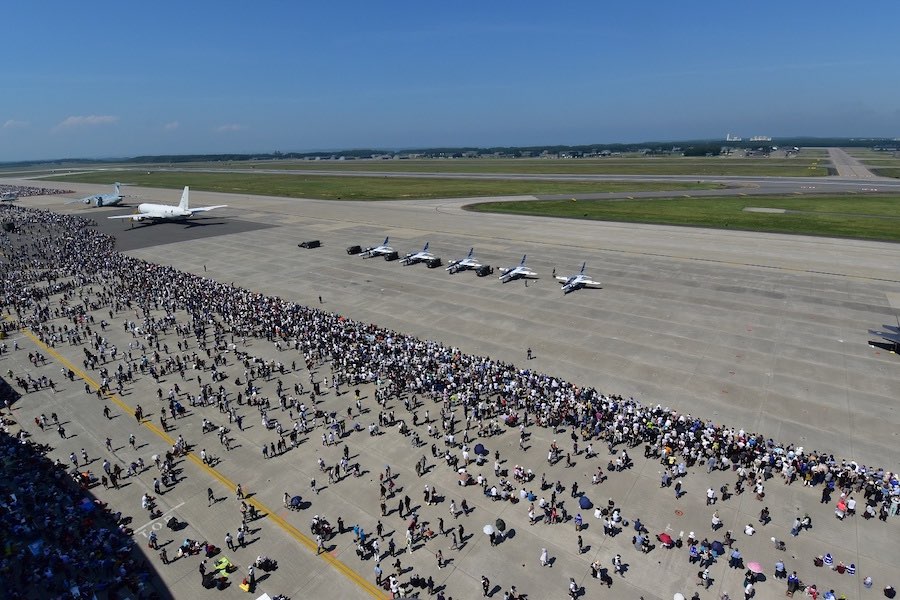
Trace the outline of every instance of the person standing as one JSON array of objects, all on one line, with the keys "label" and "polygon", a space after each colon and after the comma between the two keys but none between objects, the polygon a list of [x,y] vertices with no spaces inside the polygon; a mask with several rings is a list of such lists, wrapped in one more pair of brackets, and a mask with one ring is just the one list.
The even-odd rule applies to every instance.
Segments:
[{"label": "person standing", "polygon": [[481,575],[481,584],[483,592],[483,597],[487,597],[490,589],[490,581],[485,575]]},{"label": "person standing", "polygon": [[549,561],[549,557],[548,552],[546,548],[542,548],[540,556],[540,562],[542,567],[549,566],[550,562]]}]

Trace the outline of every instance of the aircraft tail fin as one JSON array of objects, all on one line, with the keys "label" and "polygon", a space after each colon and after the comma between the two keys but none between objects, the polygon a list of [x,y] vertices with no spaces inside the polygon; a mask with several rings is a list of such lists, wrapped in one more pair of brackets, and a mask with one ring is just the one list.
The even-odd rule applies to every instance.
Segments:
[{"label": "aircraft tail fin", "polygon": [[115,182],[114,187],[114,191],[117,196],[120,195],[121,195],[120,189],[120,185],[122,185],[118,182]]},{"label": "aircraft tail fin", "polygon": [[423,252],[427,252],[429,247],[429,242],[426,242],[426,243],[423,248]]},{"label": "aircraft tail fin", "polygon": [[584,261],[580,271],[580,272],[583,276],[585,269],[586,265],[586,261]]},{"label": "aircraft tail fin", "polygon": [[389,242],[389,236],[387,236],[384,241],[382,245],[387,246]]},{"label": "aircraft tail fin", "polygon": [[521,262],[520,261],[520,266],[525,266],[526,259],[527,255],[523,255]]},{"label": "aircraft tail fin", "polygon": [[180,200],[179,207],[182,211],[189,211],[189,186],[185,186]]},{"label": "aircraft tail fin", "polygon": [[471,258],[470,259],[473,257],[474,247],[471,247],[468,253],[467,258]]}]

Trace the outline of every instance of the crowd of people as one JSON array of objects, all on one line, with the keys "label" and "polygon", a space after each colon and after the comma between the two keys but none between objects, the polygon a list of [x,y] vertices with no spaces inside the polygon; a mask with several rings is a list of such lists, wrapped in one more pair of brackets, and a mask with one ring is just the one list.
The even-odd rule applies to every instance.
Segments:
[{"label": "crowd of people", "polygon": [[0,536],[3,546],[0,556],[0,575],[4,598],[30,598],[32,592],[41,588],[43,597],[87,597],[104,592],[130,593],[142,597],[149,592],[150,568],[133,549],[134,543],[124,519],[111,513],[107,506],[88,496],[75,477],[70,476],[63,465],[51,463],[44,454],[47,448],[0,433],[0,470],[5,474],[0,480]]},{"label": "crowd of people", "polygon": [[[310,370],[329,361],[334,390],[375,381],[380,399],[402,398],[408,413],[398,420],[392,412],[379,414],[379,426],[400,424],[400,431],[415,436],[413,446],[421,445],[418,431],[408,426],[426,424],[429,438],[445,438],[440,453],[432,443],[432,455],[445,457],[450,468],[458,468],[457,448],[467,465],[472,440],[511,427],[537,426],[570,434],[572,453],[562,450],[555,440],[547,458],[552,463],[585,452],[593,456],[592,444],[606,444],[612,457],[606,471],[614,472],[628,467],[627,449],[643,447],[644,457],[661,462],[663,488],[681,479],[690,467],[735,473],[734,494],[748,490],[762,498],[767,481],[775,477],[822,490],[822,502],[830,502],[832,491],[845,502],[860,494],[864,516],[886,519],[897,515],[900,491],[897,475],[882,468],[833,457],[829,452],[800,447],[659,405],[650,407],[632,398],[608,394],[543,373],[486,357],[466,354],[457,349],[286,300],[116,253],[114,239],[96,231],[87,219],[18,207],[4,207],[3,218],[15,220],[19,234],[0,233],[8,258],[3,264],[3,297],[16,320],[3,323],[5,330],[27,326],[48,346],[85,344],[85,367],[98,368],[118,356],[129,365],[104,374],[104,386],[123,385],[137,369],[154,377],[171,372],[207,359],[212,363],[213,380],[201,384],[195,402],[228,408],[224,387],[214,388],[222,353],[233,341],[256,337],[301,354]],[[250,370],[284,373],[285,364],[251,364],[245,357],[247,372],[241,393],[259,407],[264,427],[276,433],[280,444],[264,457],[284,452],[283,436],[295,431],[267,421],[268,400],[257,400]],[[85,316],[100,309],[137,315],[124,324],[136,341],[123,353],[104,339],[105,321],[98,324]],[[315,414],[300,409],[302,390],[279,387],[276,392],[280,407],[297,413],[305,432],[309,416],[316,427]],[[159,340],[173,330],[184,338],[184,360],[160,351]],[[418,396],[434,399],[442,406],[435,429],[427,415],[420,421]],[[519,500],[508,481],[489,486],[482,480],[486,494]],[[553,501],[543,508],[549,522],[559,522],[555,492]],[[179,310],[189,315],[188,323],[178,323],[174,316]],[[194,336],[197,348],[187,352],[187,338]],[[309,393],[314,407],[320,381]],[[50,304],[50,296],[61,296],[62,302]],[[594,478],[595,484],[604,478],[602,470]],[[178,416],[169,397],[173,420]],[[62,326],[50,322],[65,318]]]},{"label": "crowd of people", "polygon": [[12,194],[20,198],[47,195],[60,195],[73,193],[71,190],[58,189],[24,185],[0,184],[0,194]]}]

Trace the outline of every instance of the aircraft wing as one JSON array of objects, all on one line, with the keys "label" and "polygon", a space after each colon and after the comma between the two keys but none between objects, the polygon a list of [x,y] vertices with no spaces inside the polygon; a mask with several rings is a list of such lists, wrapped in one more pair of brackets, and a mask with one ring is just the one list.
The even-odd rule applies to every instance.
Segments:
[{"label": "aircraft wing", "polygon": [[112,216],[106,217],[109,219],[131,219],[137,221],[141,220],[145,218],[150,218],[150,215],[142,214],[133,214]]},{"label": "aircraft wing", "polygon": [[229,205],[216,205],[214,206],[203,207],[195,208],[190,208],[189,210],[191,214],[198,212],[204,212],[220,208],[226,207]]},{"label": "aircraft wing", "polygon": [[587,287],[599,287],[601,286],[601,282],[595,281],[588,279],[582,279],[580,283],[584,286]]},{"label": "aircraft wing", "polygon": [[900,344],[900,334],[890,333],[891,332],[872,330],[867,331],[872,335],[874,335],[896,343]]},{"label": "aircraft wing", "polygon": [[555,276],[555,278],[556,280],[564,283],[570,280],[568,279],[570,278],[563,276]]}]

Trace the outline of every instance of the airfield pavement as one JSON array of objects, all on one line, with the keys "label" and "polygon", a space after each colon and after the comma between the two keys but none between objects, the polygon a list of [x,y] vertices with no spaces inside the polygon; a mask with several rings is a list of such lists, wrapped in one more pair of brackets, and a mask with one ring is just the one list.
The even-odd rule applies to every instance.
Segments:
[{"label": "airfield pavement", "polygon": [[[370,203],[303,200],[192,192],[192,205],[229,204],[193,223],[135,227],[103,217],[126,212],[120,207],[97,209],[63,205],[59,198],[30,198],[21,204],[96,218],[99,228],[115,235],[129,255],[287,299],[326,310],[558,376],[606,392],[666,406],[772,438],[897,472],[899,357],[868,345],[868,329],[894,323],[900,308],[900,246],[893,244],[756,233],[493,215],[463,211],[461,199]],[[252,523],[259,541],[230,555],[241,570],[260,553],[278,560],[281,567],[259,583],[260,592],[328,598],[367,597],[374,563],[356,559],[351,533],[338,536],[325,560],[300,541],[314,513],[373,529],[378,516],[378,471],[390,463],[417,506],[425,483],[436,486],[446,502],[419,510],[423,519],[456,524],[446,511],[449,500],[466,498],[475,511],[462,519],[469,539],[461,551],[451,551],[446,537],[400,559],[458,599],[478,597],[482,573],[505,591],[513,584],[532,599],[565,597],[569,576],[584,586],[588,597],[667,599],[677,592],[704,598],[740,597],[744,571],[728,569],[722,560],[712,568],[714,583],[708,591],[695,586],[697,566],[688,563],[686,549],[641,554],[631,547],[631,529],[612,539],[603,535],[601,522],[586,513],[585,554],[578,554],[572,524],[527,526],[526,504],[491,503],[473,488],[461,493],[454,472],[394,431],[377,438],[355,433],[346,441],[368,472],[361,480],[351,477],[309,498],[309,478],[325,479],[314,463],[318,453],[334,463],[339,449],[321,447],[316,430],[298,450],[264,462],[258,448],[268,437],[255,417],[247,421],[256,427],[238,435],[241,447],[227,454],[199,431],[200,416],[222,420],[212,407],[175,424],[191,443],[211,445],[224,461],[213,470],[187,461],[182,481],[161,499],[165,507],[191,527],[173,538],[198,537],[222,546],[225,529],[233,532],[239,519],[230,483],[241,482],[273,516]],[[819,489],[783,485],[777,476],[765,488],[773,521],[752,538],[742,534],[745,523],[756,523],[761,504],[749,492],[716,505],[746,558],[763,563],[769,580],[757,585],[756,599],[783,597],[784,583],[770,576],[777,557],[822,592],[832,588],[850,598],[876,596],[885,584],[898,585],[895,561],[897,520],[834,519],[832,504],[819,504]],[[733,474],[693,469],[684,484],[688,494],[676,502],[670,489],[659,490],[659,463],[642,459],[640,447],[631,451],[636,467],[591,487],[590,475],[610,459],[603,447],[595,460],[578,456],[575,468],[547,467],[546,448],[557,435],[568,448],[568,435],[534,427],[528,453],[518,449],[517,429],[483,441],[492,452],[499,449],[508,469],[517,464],[569,485],[575,480],[597,505],[613,497],[629,521],[639,516],[651,532],[693,532],[713,540],[704,489],[734,483]],[[80,437],[58,446],[59,457],[87,444],[90,456],[103,455],[102,438],[124,439],[135,430],[148,445],[147,456],[166,448],[165,439],[127,416],[102,423],[96,399],[69,383],[58,393],[32,392],[17,403],[17,418],[26,425],[39,413],[57,411]],[[387,234],[401,255],[429,243],[444,262],[464,256],[471,245],[478,260],[496,267],[516,264],[525,252],[541,280],[503,284],[492,278],[347,255],[345,246],[378,244]],[[222,594],[200,588],[196,557],[157,567],[174,597],[213,598]],[[20,336],[21,351],[3,357],[2,371],[59,374],[61,360],[80,366],[80,349],[57,348],[48,367],[33,369],[24,357],[35,341]],[[140,497],[152,481],[151,470],[120,491],[97,489],[98,496],[140,517]],[[563,295],[550,275],[576,272],[582,261],[604,288]],[[598,558],[606,568],[618,552],[630,568],[609,591],[590,579],[589,564]],[[118,401],[156,413],[155,384],[144,379]],[[856,578],[813,567],[812,557],[826,553],[857,566]],[[493,549],[480,529],[502,516],[516,534]],[[262,340],[250,340],[250,354],[290,362],[288,356]],[[299,514],[281,509],[283,492],[302,495],[313,504]],[[809,512],[815,527],[795,539],[788,534],[794,514]],[[148,200],[175,203],[175,190],[130,189]],[[402,550],[404,522],[393,515],[382,519]],[[420,480],[412,469],[421,452],[435,468]],[[117,315],[109,334],[123,349],[127,341]],[[557,560],[551,569],[541,569],[538,559],[542,546]],[[210,508],[203,506],[208,485],[224,500]],[[347,400],[327,394],[326,407],[344,410]],[[770,535],[789,542],[786,554],[773,550]],[[443,570],[436,569],[434,551],[454,560]],[[320,239],[323,247],[304,251],[298,242]],[[367,406],[374,407],[372,386],[363,386]],[[66,184],[77,191],[93,192],[97,186]],[[867,574],[876,581],[873,591],[861,587]],[[266,382],[262,394],[274,398],[274,383]],[[115,455],[126,462],[134,453],[126,448]],[[493,481],[492,460],[481,470]],[[383,559],[387,573],[394,559]]]}]

